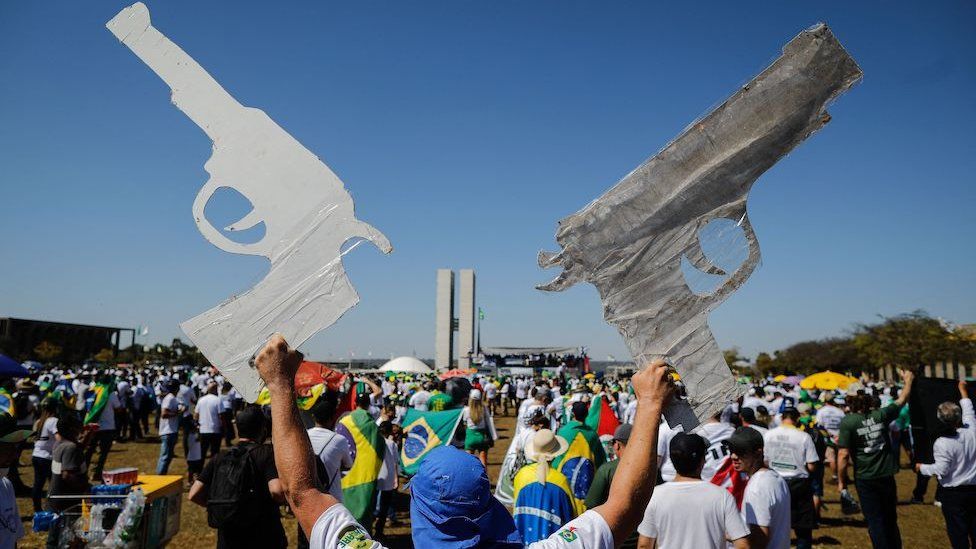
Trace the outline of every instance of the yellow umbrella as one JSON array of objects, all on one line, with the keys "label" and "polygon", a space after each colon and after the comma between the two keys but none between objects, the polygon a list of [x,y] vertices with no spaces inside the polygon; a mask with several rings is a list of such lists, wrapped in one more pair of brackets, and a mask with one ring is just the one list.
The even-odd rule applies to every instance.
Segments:
[{"label": "yellow umbrella", "polygon": [[828,370],[820,373],[814,374],[803,379],[800,384],[801,388],[806,389],[817,389],[826,390],[845,389],[850,385],[858,381],[857,379],[846,375],[834,372]]},{"label": "yellow umbrella", "polygon": [[781,382],[782,380],[786,378],[787,377],[783,374],[782,374],[775,376],[773,379],[774,382]]},{"label": "yellow umbrella", "polygon": [[593,379],[596,377],[595,374],[592,373],[588,373],[583,376],[584,379]]}]

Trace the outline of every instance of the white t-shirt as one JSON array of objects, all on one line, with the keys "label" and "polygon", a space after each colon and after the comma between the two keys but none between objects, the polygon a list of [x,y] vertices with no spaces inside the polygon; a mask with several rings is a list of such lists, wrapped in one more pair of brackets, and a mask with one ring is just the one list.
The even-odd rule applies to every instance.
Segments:
[{"label": "white t-shirt", "polygon": [[176,396],[168,392],[164,397],[161,404],[161,409],[170,411],[174,414],[170,417],[162,417],[160,421],[159,434],[164,435],[177,433],[179,428],[179,416],[178,412],[180,404]]},{"label": "white t-shirt", "polygon": [[398,457],[399,451],[396,443],[388,439],[384,439],[386,448],[380,470],[377,477],[377,490],[381,491],[394,490],[397,486],[397,479]]},{"label": "white t-shirt", "polygon": [[430,398],[430,393],[425,390],[420,390],[410,397],[409,401],[409,405],[419,411],[427,411],[428,409],[427,403]]},{"label": "white t-shirt", "polygon": [[206,394],[198,400],[195,411],[198,416],[198,420],[200,429],[200,433],[207,434],[221,433],[221,423],[220,418],[221,404],[220,397],[214,394]]},{"label": "white t-shirt", "polygon": [[52,459],[52,451],[56,441],[55,436],[57,432],[57,427],[58,417],[51,417],[46,419],[40,430],[32,452],[32,456],[48,460]]},{"label": "white t-shirt", "polygon": [[755,411],[759,406],[768,407],[768,403],[764,400],[758,397],[752,396],[748,396],[743,399],[743,403],[741,408],[749,408]]},{"label": "white t-shirt", "polygon": [[844,411],[835,406],[826,405],[817,411],[816,418],[817,423],[827,431],[832,437],[836,438],[839,434],[839,428],[841,421],[845,416]]},{"label": "white t-shirt", "polygon": [[764,449],[767,462],[770,468],[774,470],[784,478],[807,478],[809,474],[806,468],[806,463],[815,463],[819,461],[819,457],[812,439],[808,434],[794,427],[784,425],[768,431],[764,437]]},{"label": "white t-shirt", "polygon": [[[342,504],[329,507],[315,522],[309,540],[310,549],[384,549],[383,545],[372,539],[364,528],[359,524]],[[615,547],[612,533],[604,518],[594,511],[590,510],[571,521],[549,538],[532,543],[525,549],[558,549],[562,548],[585,549],[609,549]]]},{"label": "white t-shirt", "polygon": [[14,549],[18,541],[26,535],[20,517],[13,487],[11,481],[5,477],[0,479],[0,549]]},{"label": "white t-shirt", "polygon": [[113,390],[110,395],[109,399],[100,416],[98,423],[100,431],[112,430],[116,430],[115,417],[115,409],[123,407],[117,393]]},{"label": "white t-shirt", "polygon": [[762,435],[765,437],[765,435],[768,431],[768,429],[759,425],[749,424],[747,426],[757,431]]},{"label": "white t-shirt", "polygon": [[670,482],[655,487],[651,500],[645,511],[644,518],[638,527],[640,535],[656,539],[658,549],[684,548],[689,549],[726,548],[726,538],[734,540],[747,536],[749,532],[736,506],[735,500],[727,490],[705,481],[690,481],[686,482]]},{"label": "white t-shirt", "polygon": [[769,529],[768,549],[789,549],[790,545],[791,516],[790,495],[789,488],[785,480],[775,471],[768,469],[762,469],[751,476],[745,488],[741,513],[746,525],[755,525],[765,527]]},{"label": "white t-shirt", "polygon": [[328,429],[319,427],[313,427],[307,431],[314,452],[325,466],[328,480],[323,482],[331,483],[325,489],[339,501],[343,502],[341,483],[341,470],[348,470],[354,465],[347,439]]},{"label": "white t-shirt", "polygon": [[195,392],[190,386],[185,385],[181,385],[176,396],[185,409],[183,415],[187,416],[191,415],[193,409],[197,399]]},{"label": "white t-shirt", "polygon": [[734,432],[735,428],[732,424],[726,423],[718,422],[716,423],[706,423],[701,425],[695,432],[704,438],[708,442],[709,446],[705,456],[705,463],[701,475],[702,480],[710,481],[729,453],[723,442],[729,438]]},{"label": "white t-shirt", "polygon": [[672,429],[662,415],[661,422],[659,426],[658,440],[658,444],[657,448],[659,461],[661,464],[660,472],[662,480],[669,482],[673,481],[676,475],[676,471],[671,461],[669,448],[671,439],[679,432],[684,430],[679,424],[676,428]]}]

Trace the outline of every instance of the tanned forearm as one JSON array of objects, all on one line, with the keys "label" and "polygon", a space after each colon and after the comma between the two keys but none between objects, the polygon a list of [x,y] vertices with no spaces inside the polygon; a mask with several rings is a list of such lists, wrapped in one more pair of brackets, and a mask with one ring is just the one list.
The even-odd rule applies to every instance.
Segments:
[{"label": "tanned forearm", "polygon": [[656,362],[635,376],[635,382],[641,385],[634,425],[627,447],[627,451],[622,458],[611,485],[607,502],[595,509],[606,521],[614,536],[615,544],[619,546],[636,528],[642,519],[656,481],[657,447],[658,431],[663,405],[670,396],[666,367],[663,362]]},{"label": "tanned forearm", "polygon": [[316,482],[317,474],[314,461],[315,456],[306,432],[303,428],[296,403],[293,383],[279,383],[273,386],[269,385],[272,403],[272,439],[275,461],[281,485],[287,500],[306,535],[310,535],[314,523],[325,510],[338,502],[335,498],[319,491]]}]

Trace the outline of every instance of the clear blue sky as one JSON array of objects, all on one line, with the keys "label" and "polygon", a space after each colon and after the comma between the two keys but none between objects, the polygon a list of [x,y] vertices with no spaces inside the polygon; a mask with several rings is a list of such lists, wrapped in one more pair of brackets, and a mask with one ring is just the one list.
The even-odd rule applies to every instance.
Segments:
[{"label": "clear blue sky", "polygon": [[[319,359],[433,353],[435,268],[476,268],[479,301],[486,311],[483,343],[511,345],[588,345],[596,358],[628,356],[619,335],[603,322],[596,290],[585,283],[559,295],[532,289],[555,274],[536,268],[536,251],[554,248],[556,221],[584,206],[764,67],[797,32],[825,20],[865,71],[865,81],[831,107],[833,121],[757,181],[748,203],[764,256],[762,265],[744,287],[710,317],[721,346],[739,345],[750,356],[804,339],[841,334],[855,322],[920,308],[956,322],[976,322],[976,5],[972,2],[783,2],[687,3],[535,1],[429,2],[214,2],[148,1],[154,24],[196,59],[242,103],[260,108],[336,170],[356,200],[357,214],[387,234],[397,250],[389,257],[365,246],[346,256],[345,264],[363,302],[305,348]],[[204,181],[210,142],[169,100],[169,88],[103,26],[127,2],[7,0],[0,5],[0,258],[0,315],[125,326],[150,324],[152,341],[182,336],[177,324],[259,281],[266,269],[262,259],[223,253],[200,236],[190,215],[191,202]],[[230,222],[241,207],[230,202],[213,207],[213,218]]]}]

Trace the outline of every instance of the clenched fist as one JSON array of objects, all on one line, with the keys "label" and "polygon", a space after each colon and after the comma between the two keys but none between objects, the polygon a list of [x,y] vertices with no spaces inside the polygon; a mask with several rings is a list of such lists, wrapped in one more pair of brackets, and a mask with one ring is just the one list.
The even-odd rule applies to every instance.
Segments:
[{"label": "clenched fist", "polygon": [[632,377],[631,384],[639,401],[652,402],[663,407],[667,404],[675,389],[668,365],[662,360],[657,359]]},{"label": "clenched fist", "polygon": [[302,353],[290,348],[281,334],[275,334],[257,354],[254,361],[256,367],[262,379],[270,389],[284,388],[293,389],[295,375],[303,359]]}]

